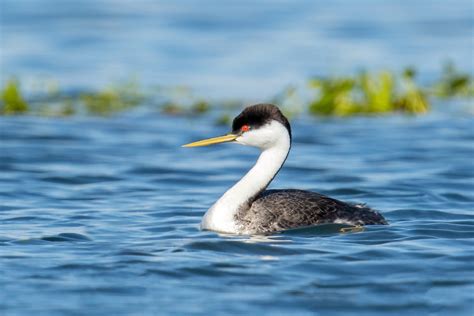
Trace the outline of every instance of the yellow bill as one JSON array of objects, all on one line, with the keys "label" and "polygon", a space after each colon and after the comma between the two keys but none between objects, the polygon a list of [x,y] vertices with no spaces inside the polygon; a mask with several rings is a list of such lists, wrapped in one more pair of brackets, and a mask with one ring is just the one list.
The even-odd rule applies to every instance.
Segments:
[{"label": "yellow bill", "polygon": [[194,147],[207,146],[220,143],[230,142],[235,140],[239,135],[229,134],[227,135],[221,136],[202,140],[183,145],[181,146],[184,147]]}]

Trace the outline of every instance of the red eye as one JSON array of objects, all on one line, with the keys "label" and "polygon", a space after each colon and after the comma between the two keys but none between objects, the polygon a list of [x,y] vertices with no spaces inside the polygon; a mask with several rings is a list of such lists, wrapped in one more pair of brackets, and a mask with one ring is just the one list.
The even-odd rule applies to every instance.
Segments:
[{"label": "red eye", "polygon": [[244,132],[246,132],[250,130],[250,126],[246,125],[244,125],[241,127],[241,131]]}]

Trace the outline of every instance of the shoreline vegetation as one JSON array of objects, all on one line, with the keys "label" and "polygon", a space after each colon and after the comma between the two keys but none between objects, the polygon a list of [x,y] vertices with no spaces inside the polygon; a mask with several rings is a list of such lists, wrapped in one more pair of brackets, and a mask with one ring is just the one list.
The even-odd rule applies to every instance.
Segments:
[{"label": "shoreline vegetation", "polygon": [[[452,63],[446,63],[438,79],[429,86],[420,86],[416,80],[416,71],[412,68],[407,68],[400,73],[387,71],[369,72],[364,71],[354,75],[310,79],[304,89],[289,86],[269,101],[279,104],[289,116],[305,113],[320,116],[384,115],[392,113],[422,114],[430,111],[433,100],[455,98],[474,99],[474,81],[471,75],[459,71]],[[237,101],[223,101],[215,102],[193,96],[190,89],[184,87],[166,88],[144,88],[135,80],[130,80],[96,91],[64,92],[56,84],[39,90],[43,91],[26,96],[22,93],[20,82],[13,78],[5,82],[0,92],[0,115],[20,115],[55,116],[64,117],[76,115],[108,116],[143,106],[155,108],[159,111],[171,115],[193,115],[204,114],[213,109],[231,109],[243,106]],[[228,124],[230,115],[224,114],[216,120],[218,124]]]}]

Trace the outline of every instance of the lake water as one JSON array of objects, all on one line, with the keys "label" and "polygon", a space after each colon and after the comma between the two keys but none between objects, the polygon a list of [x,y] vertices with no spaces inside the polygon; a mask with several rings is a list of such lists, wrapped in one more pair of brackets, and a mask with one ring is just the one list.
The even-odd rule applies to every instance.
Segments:
[{"label": "lake water", "polygon": [[[195,149],[180,148],[183,143],[228,132],[227,128],[214,125],[216,113],[191,118],[166,116],[148,108],[108,118],[74,117],[70,118],[0,117],[0,315],[6,315],[314,315],[349,314],[372,315],[472,315],[474,311],[474,147],[474,118],[471,110],[442,101],[431,114],[418,117],[404,116],[325,119],[302,117],[293,120],[294,146],[285,166],[270,187],[314,190],[347,201],[368,203],[384,215],[391,225],[367,227],[363,232],[340,233],[333,227],[320,227],[265,237],[225,236],[199,230],[200,219],[209,206],[251,166],[259,154],[256,150],[231,144]],[[17,74],[28,88],[39,77],[56,78],[65,89],[95,88],[135,73],[147,84],[187,84],[204,96],[262,100],[289,83],[299,83],[314,74],[348,73],[363,66],[400,68],[411,63],[422,70],[427,83],[438,73],[441,61],[450,57],[460,68],[471,71],[473,10],[471,1],[357,1],[301,1],[255,2],[186,1],[184,6],[162,1],[31,1],[3,0],[1,4],[1,80]]]},{"label": "lake water", "polygon": [[4,315],[78,315],[209,314],[304,314],[358,313],[366,315],[432,314],[449,315],[468,315],[473,309],[474,214],[473,209],[473,117],[428,115],[423,117],[357,118],[340,120],[301,119],[294,121],[294,145],[287,163],[271,187],[315,190],[347,201],[365,202],[384,213],[391,226],[368,227],[364,232],[342,234],[326,227],[263,238],[224,236],[199,230],[199,222],[206,209],[251,166],[258,154],[255,149],[231,144],[195,149],[179,148],[186,142],[227,132],[225,127],[215,127],[211,118],[172,118],[150,113],[103,119],[88,118],[54,119],[23,117],[2,118],[1,168],[0,305]]}]

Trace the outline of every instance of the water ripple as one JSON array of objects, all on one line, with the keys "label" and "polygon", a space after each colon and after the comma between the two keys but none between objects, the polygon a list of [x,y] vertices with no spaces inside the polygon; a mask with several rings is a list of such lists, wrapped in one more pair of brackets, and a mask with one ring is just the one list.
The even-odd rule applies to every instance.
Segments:
[{"label": "water ripple", "polygon": [[[295,143],[286,168],[276,177],[272,187],[296,187],[314,190],[352,202],[364,202],[382,212],[391,225],[341,233],[342,225],[324,225],[294,230],[270,236],[231,236],[198,230],[201,217],[217,198],[251,166],[258,153],[243,147],[216,147],[198,151],[182,150],[179,146],[185,139],[199,136],[199,126],[213,126],[204,116],[190,131],[179,129],[167,131],[168,144],[154,139],[148,143],[137,139],[150,140],[150,135],[160,135],[160,127],[169,124],[167,116],[142,117],[143,125],[135,130],[135,121],[112,117],[102,121],[61,122],[57,125],[44,123],[40,118],[7,118],[11,136],[1,153],[4,168],[0,178],[0,257],[0,281],[5,290],[0,292],[0,308],[31,315],[33,305],[48,315],[70,314],[75,303],[91,314],[139,314],[146,305],[150,314],[200,314],[201,309],[213,315],[225,310],[232,314],[245,314],[249,308],[259,314],[327,314],[336,309],[342,313],[385,314],[413,313],[463,314],[468,308],[474,281],[471,277],[474,245],[474,225],[471,156],[463,144],[469,140],[460,132],[466,129],[464,121],[450,120],[451,133],[438,135],[428,151],[420,150],[418,137],[446,127],[446,121],[427,118],[408,118],[403,123],[405,130],[398,130],[401,118],[377,120],[369,118],[347,120],[335,130],[331,120],[310,124],[294,121],[294,135],[324,133],[317,138],[308,137]],[[25,119],[34,125],[38,137],[28,137],[26,131],[16,138],[14,131],[22,131]],[[372,130],[397,130],[397,137],[359,130],[361,122]],[[385,149],[377,152],[367,151],[369,143]],[[91,135],[83,135],[89,124],[95,128]],[[356,129],[357,137],[346,139]],[[93,307],[84,309],[86,299]],[[217,127],[210,135],[222,133]],[[119,140],[114,133],[123,131]]]}]

